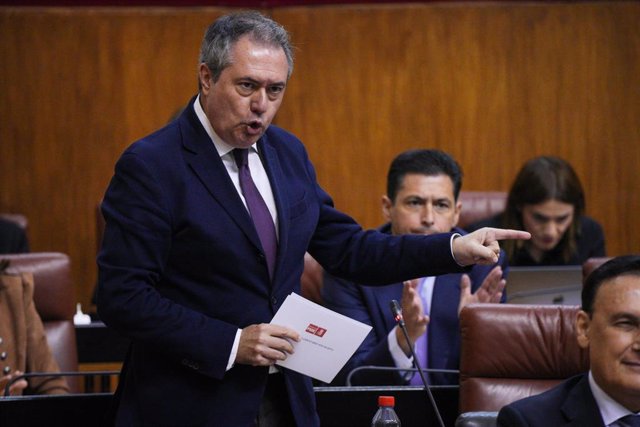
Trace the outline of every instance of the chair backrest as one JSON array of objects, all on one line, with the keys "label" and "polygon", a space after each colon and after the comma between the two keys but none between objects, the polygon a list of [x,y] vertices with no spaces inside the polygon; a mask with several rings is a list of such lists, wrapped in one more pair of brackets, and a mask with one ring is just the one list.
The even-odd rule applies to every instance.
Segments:
[{"label": "chair backrest", "polygon": [[590,273],[601,265],[613,258],[611,257],[593,257],[588,259],[583,263],[582,267],[582,271],[583,283]]},{"label": "chair backrest", "polygon": [[589,370],[588,352],[579,347],[576,340],[575,319],[579,306],[543,305],[479,304],[472,304],[463,309],[460,316],[461,334],[460,395],[460,412],[483,411],[498,411],[505,405],[519,399],[545,391],[567,378]]},{"label": "chair backrest", "polygon": [[[10,261],[8,271],[16,273],[31,272],[34,276],[34,303],[37,311],[42,320],[49,345],[61,371],[78,371],[78,363],[75,328],[73,321],[73,316],[75,312],[75,301],[73,285],[71,281],[69,257],[65,254],[53,252],[49,253],[37,253],[0,255],[0,259],[6,259]],[[76,393],[79,389],[77,379],[68,376],[66,379],[71,391]]]},{"label": "chair backrest", "polygon": [[497,421],[498,412],[488,412],[485,411],[481,412],[471,412],[461,413],[457,418],[455,423],[455,427],[496,427]]},{"label": "chair backrest", "polygon": [[463,229],[467,226],[478,221],[487,219],[505,210],[508,192],[494,191],[461,191],[459,195],[459,200],[462,204],[462,211],[458,222],[458,226]]}]

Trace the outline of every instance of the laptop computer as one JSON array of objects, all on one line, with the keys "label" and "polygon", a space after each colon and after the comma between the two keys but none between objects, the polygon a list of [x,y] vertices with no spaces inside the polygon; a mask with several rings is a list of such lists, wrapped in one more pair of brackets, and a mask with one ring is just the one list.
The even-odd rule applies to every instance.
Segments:
[{"label": "laptop computer", "polygon": [[582,275],[582,265],[573,266],[560,266],[510,267],[506,286],[507,302],[514,304],[546,304],[581,305]]}]

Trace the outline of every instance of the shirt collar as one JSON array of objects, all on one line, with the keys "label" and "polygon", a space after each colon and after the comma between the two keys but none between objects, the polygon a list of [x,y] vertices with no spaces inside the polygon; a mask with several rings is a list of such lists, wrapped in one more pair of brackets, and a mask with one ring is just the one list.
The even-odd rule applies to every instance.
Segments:
[{"label": "shirt collar", "polygon": [[622,417],[633,413],[608,395],[596,382],[590,370],[588,376],[589,385],[595,400],[599,408],[605,426],[608,426]]},{"label": "shirt collar", "polygon": [[[222,157],[231,152],[235,148],[225,142],[217,135],[212,126],[201,105],[200,100],[200,95],[198,94],[194,102],[194,110],[200,122],[211,139],[220,157]],[[258,153],[257,143],[255,143],[250,147]]]}]

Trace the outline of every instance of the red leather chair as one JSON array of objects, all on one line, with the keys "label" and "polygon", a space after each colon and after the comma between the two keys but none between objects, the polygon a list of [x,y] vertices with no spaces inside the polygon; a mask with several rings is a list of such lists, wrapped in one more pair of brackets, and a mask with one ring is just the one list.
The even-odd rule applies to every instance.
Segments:
[{"label": "red leather chair", "polygon": [[499,213],[503,212],[506,206],[508,193],[499,191],[461,191],[459,195],[459,200],[462,204],[462,211],[457,225],[463,229],[467,226],[481,220],[487,219]]},{"label": "red leather chair", "polygon": [[609,257],[593,257],[588,259],[583,263],[582,269],[583,283],[590,273],[601,265],[613,258]]},{"label": "red leather chair", "polygon": [[[78,363],[75,328],[73,321],[73,316],[75,312],[75,296],[70,274],[70,261],[68,256],[63,253],[37,253],[0,255],[0,259],[11,261],[7,272],[19,273],[30,272],[34,274],[34,303],[43,323],[48,343],[61,371],[73,372],[78,371]],[[78,382],[75,377],[67,377],[66,379],[72,393],[79,391]]]},{"label": "red leather chair", "polygon": [[503,406],[516,400],[543,392],[569,377],[587,371],[589,367],[588,352],[579,347],[576,340],[575,319],[579,308],[575,306],[544,305],[478,304],[472,304],[463,309],[460,316],[461,334],[460,397],[460,412],[487,411],[499,411]]}]

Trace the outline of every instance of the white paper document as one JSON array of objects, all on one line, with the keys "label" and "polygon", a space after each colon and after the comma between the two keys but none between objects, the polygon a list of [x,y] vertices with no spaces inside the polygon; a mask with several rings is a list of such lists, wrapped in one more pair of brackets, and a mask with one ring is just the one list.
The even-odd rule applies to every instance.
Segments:
[{"label": "white paper document", "polygon": [[292,292],[286,299],[270,323],[285,326],[298,332],[301,338],[300,342],[292,342],[294,349],[294,354],[288,355],[286,360],[277,362],[276,364],[325,382],[329,384],[352,355],[372,328],[367,325],[342,315],[310,301]]}]

